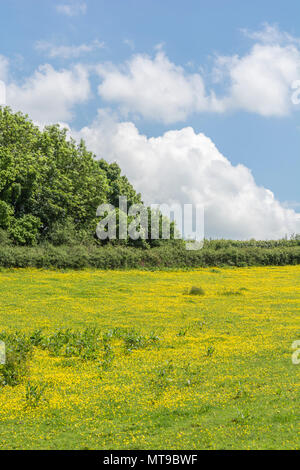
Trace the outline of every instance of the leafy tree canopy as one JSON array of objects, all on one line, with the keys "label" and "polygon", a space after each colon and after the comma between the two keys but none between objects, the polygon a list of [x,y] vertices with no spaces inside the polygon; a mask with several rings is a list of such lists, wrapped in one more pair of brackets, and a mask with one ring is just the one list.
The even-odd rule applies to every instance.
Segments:
[{"label": "leafy tree canopy", "polygon": [[126,195],[129,204],[141,203],[141,198],[125,176],[121,175],[121,170],[116,163],[109,164],[104,160],[96,160],[93,154],[87,150],[83,140],[78,144],[71,138],[67,138],[67,131],[58,125],[48,126],[42,131],[26,116],[21,113],[13,113],[8,107],[0,108],[0,229],[9,233],[9,237],[17,244],[33,244],[44,239],[57,240],[63,242],[72,232],[93,237],[97,221],[96,216],[96,208],[103,203],[117,204],[119,195]]}]

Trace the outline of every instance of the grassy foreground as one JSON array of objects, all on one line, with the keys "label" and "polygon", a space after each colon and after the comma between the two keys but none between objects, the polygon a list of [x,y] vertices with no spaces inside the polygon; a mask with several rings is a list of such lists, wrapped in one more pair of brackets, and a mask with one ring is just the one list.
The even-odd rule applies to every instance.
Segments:
[{"label": "grassy foreground", "polygon": [[[19,330],[28,334],[40,328],[46,336],[58,330],[69,328],[80,332],[90,325],[101,328],[99,352],[96,358],[84,358],[55,352],[36,346],[30,362],[29,378],[14,387],[7,385],[0,387],[0,449],[269,449],[295,449],[300,447],[300,365],[292,365],[292,342],[300,338],[300,266],[280,267],[201,269],[187,272],[105,271],[78,271],[60,272],[29,269],[0,271],[0,331],[12,332]],[[27,398],[29,382],[33,397],[41,389],[42,397],[35,407]],[[206,295],[186,295],[191,286],[202,287]]]}]

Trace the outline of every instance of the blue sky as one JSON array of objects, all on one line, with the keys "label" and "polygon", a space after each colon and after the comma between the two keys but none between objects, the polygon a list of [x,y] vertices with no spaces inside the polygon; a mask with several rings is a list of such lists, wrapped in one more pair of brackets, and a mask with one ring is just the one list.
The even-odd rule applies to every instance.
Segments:
[{"label": "blue sky", "polygon": [[[74,137],[85,137],[90,148],[110,160],[116,160],[149,201],[154,196],[141,173],[148,172],[149,179],[172,173],[170,189],[161,192],[162,201],[198,202],[205,203],[205,198],[209,198],[208,207],[214,207],[208,215],[209,235],[248,238],[253,235],[270,238],[295,231],[299,225],[296,214],[281,212],[287,207],[300,211],[300,196],[298,178],[300,171],[300,111],[298,106],[291,104],[292,82],[300,78],[300,27],[299,23],[300,5],[297,1],[259,1],[243,2],[236,0],[219,1],[97,0],[12,0],[0,3],[0,77],[7,85],[7,104],[28,113],[40,124],[57,121],[69,126]],[[196,136],[202,134],[213,142],[221,155],[227,158],[232,167],[220,169],[221,180],[216,184],[215,170],[207,169],[202,173],[200,160],[206,158],[208,141],[180,132],[191,127]],[[193,160],[191,153],[195,146],[201,148],[196,165],[199,185],[206,188],[201,192],[193,175],[180,171],[176,174],[173,166],[179,165],[175,149],[184,145],[185,158],[181,165],[190,165]],[[225,200],[229,203],[236,198],[230,211],[243,213],[238,221],[232,214],[226,223],[218,212],[221,204],[214,202],[214,192],[218,186],[227,189]],[[174,94],[175,104],[170,97],[165,101],[158,88],[163,81]],[[252,172],[255,184],[250,183],[244,173],[236,169],[240,163]],[[261,187],[273,192],[276,204],[266,202],[267,195],[259,191]],[[250,196],[246,206],[242,205],[246,197],[242,188],[248,183]],[[267,226],[261,231],[257,228],[264,220],[263,210],[267,212]],[[178,131],[170,139],[158,140],[170,130]],[[129,156],[121,145],[128,147],[128,138],[134,143]],[[245,220],[252,209],[251,201],[254,197],[253,216]],[[181,190],[171,191],[174,184],[182,185]],[[222,158],[213,153],[208,156],[213,160]],[[176,81],[182,80],[182,87],[176,88]],[[169,167],[164,163],[170,153]],[[152,156],[156,148],[160,157]],[[109,124],[115,131],[107,132]],[[237,228],[244,223],[245,231]],[[54,105],[56,84],[58,92]],[[259,197],[263,201],[260,212]],[[155,162],[149,168],[149,159]],[[265,85],[265,93],[260,90]],[[254,78],[248,81],[253,72]]]}]

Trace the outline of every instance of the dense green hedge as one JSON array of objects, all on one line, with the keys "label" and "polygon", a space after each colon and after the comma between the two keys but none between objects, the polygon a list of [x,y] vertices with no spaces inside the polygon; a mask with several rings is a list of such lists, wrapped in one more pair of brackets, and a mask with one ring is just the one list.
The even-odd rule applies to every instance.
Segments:
[{"label": "dense green hedge", "polygon": [[0,246],[0,266],[5,268],[18,267],[56,268],[61,269],[80,269],[86,267],[108,269],[144,268],[149,269],[172,268],[189,268],[213,266],[241,266],[290,265],[300,264],[300,246],[281,246],[273,248],[262,248],[245,246],[221,248],[217,249],[207,246],[198,251],[188,251],[181,247],[171,246],[163,246],[146,250],[135,248],[116,246],[106,246],[102,247],[92,246],[54,246],[45,244],[34,247],[6,246]]}]

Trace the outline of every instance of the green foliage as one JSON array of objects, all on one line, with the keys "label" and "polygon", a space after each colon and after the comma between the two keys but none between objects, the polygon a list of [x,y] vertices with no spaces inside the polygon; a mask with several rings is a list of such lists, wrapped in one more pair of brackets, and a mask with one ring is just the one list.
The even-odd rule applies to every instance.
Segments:
[{"label": "green foliage", "polygon": [[208,346],[206,353],[207,358],[208,357],[211,357],[213,354],[215,350],[214,346]]},{"label": "green foliage", "polygon": [[26,336],[26,335],[19,332],[16,332],[12,334],[0,333],[0,340],[5,343],[6,355],[6,363],[0,366],[0,385],[4,385],[15,386],[19,384],[28,376],[29,370],[29,361],[32,355],[32,350],[33,350],[31,342]]},{"label": "green foliage", "polygon": [[234,290],[227,290],[223,292],[222,291],[221,295],[228,296],[243,295],[241,290],[238,291]]},{"label": "green foliage", "polygon": [[185,336],[188,331],[188,330],[187,326],[186,328],[181,328],[178,333],[177,336],[180,337]]},{"label": "green foliage", "polygon": [[8,229],[10,226],[13,214],[13,208],[8,204],[4,201],[1,201],[0,199],[0,225],[1,229]]},{"label": "green foliage", "polygon": [[126,176],[122,176],[120,167],[116,163],[108,164],[104,159],[100,159],[98,163],[100,168],[104,171],[109,184],[109,191],[108,202],[114,206],[117,207],[119,203],[118,196],[126,196],[129,206],[136,204],[141,203],[141,195],[136,193],[133,187],[128,180]]},{"label": "green foliage", "polygon": [[55,246],[59,246],[63,245],[70,246],[75,244],[79,242],[74,223],[71,218],[67,218],[63,223],[59,221],[54,223],[48,235],[48,239],[50,243],[51,243]]},{"label": "green foliage", "polygon": [[173,380],[174,368],[173,364],[169,361],[166,361],[162,366],[155,369],[154,372],[154,376],[150,382],[150,384],[154,389],[157,395],[161,394],[162,393],[172,384]]},{"label": "green foliage", "polygon": [[201,296],[205,295],[205,290],[204,292],[203,288],[195,286],[192,286],[188,293],[190,295],[201,295]]},{"label": "green foliage", "polygon": [[104,337],[103,340],[103,349],[104,353],[103,354],[103,358],[101,362],[100,363],[101,368],[106,371],[107,370],[110,368],[115,357],[115,355],[111,346],[109,342],[107,337]]},{"label": "green foliage", "polygon": [[116,245],[109,243],[104,246],[91,245],[86,243],[55,246],[49,243],[45,243],[34,246],[11,246],[7,243],[7,239],[0,230],[0,240],[4,238],[4,243],[0,245],[0,268],[23,268],[27,267],[69,269],[82,269],[87,267],[103,269],[148,269],[152,270],[163,269],[191,269],[200,267],[227,266],[279,266],[300,264],[300,246],[289,246],[274,248],[256,248],[242,247],[235,249],[234,253],[229,249],[215,250],[207,248],[197,251],[188,251],[176,245],[168,244],[146,250],[128,246]]},{"label": "green foliage", "polygon": [[42,383],[38,383],[34,384],[32,382],[28,381],[26,385],[26,392],[25,394],[26,406],[30,408],[36,408],[42,401],[46,401],[46,398],[44,397],[44,393],[47,387],[47,384]]},{"label": "green foliage", "polygon": [[0,229],[0,246],[6,246],[11,245],[12,242],[10,238],[9,234],[6,230]]},{"label": "green foliage", "polygon": [[38,341],[39,346],[49,351],[53,356],[74,357],[79,357],[86,360],[94,360],[97,358],[100,348],[100,332],[97,328],[89,327],[81,331],[73,331],[69,329],[65,330],[58,330],[52,335],[43,338],[39,338]]},{"label": "green foliage", "polygon": [[11,237],[17,244],[22,245],[34,245],[37,241],[39,230],[42,225],[40,219],[30,214],[26,214],[21,217],[12,220],[11,225],[9,229],[9,233]]},{"label": "green foliage", "polygon": [[42,329],[37,329],[39,330],[35,330],[31,335],[30,338],[29,338],[32,345],[36,347],[42,344],[44,339],[43,336]]},{"label": "green foliage", "polygon": [[146,347],[147,343],[147,338],[143,335],[139,334],[135,329],[130,329],[124,336],[124,345],[125,351],[129,353],[133,351],[134,350]]},{"label": "green foliage", "polygon": [[126,330],[122,336],[124,343],[125,352],[130,354],[133,350],[142,349],[159,342],[160,338],[153,332],[150,333],[149,337],[141,334],[133,328],[132,329]]}]

